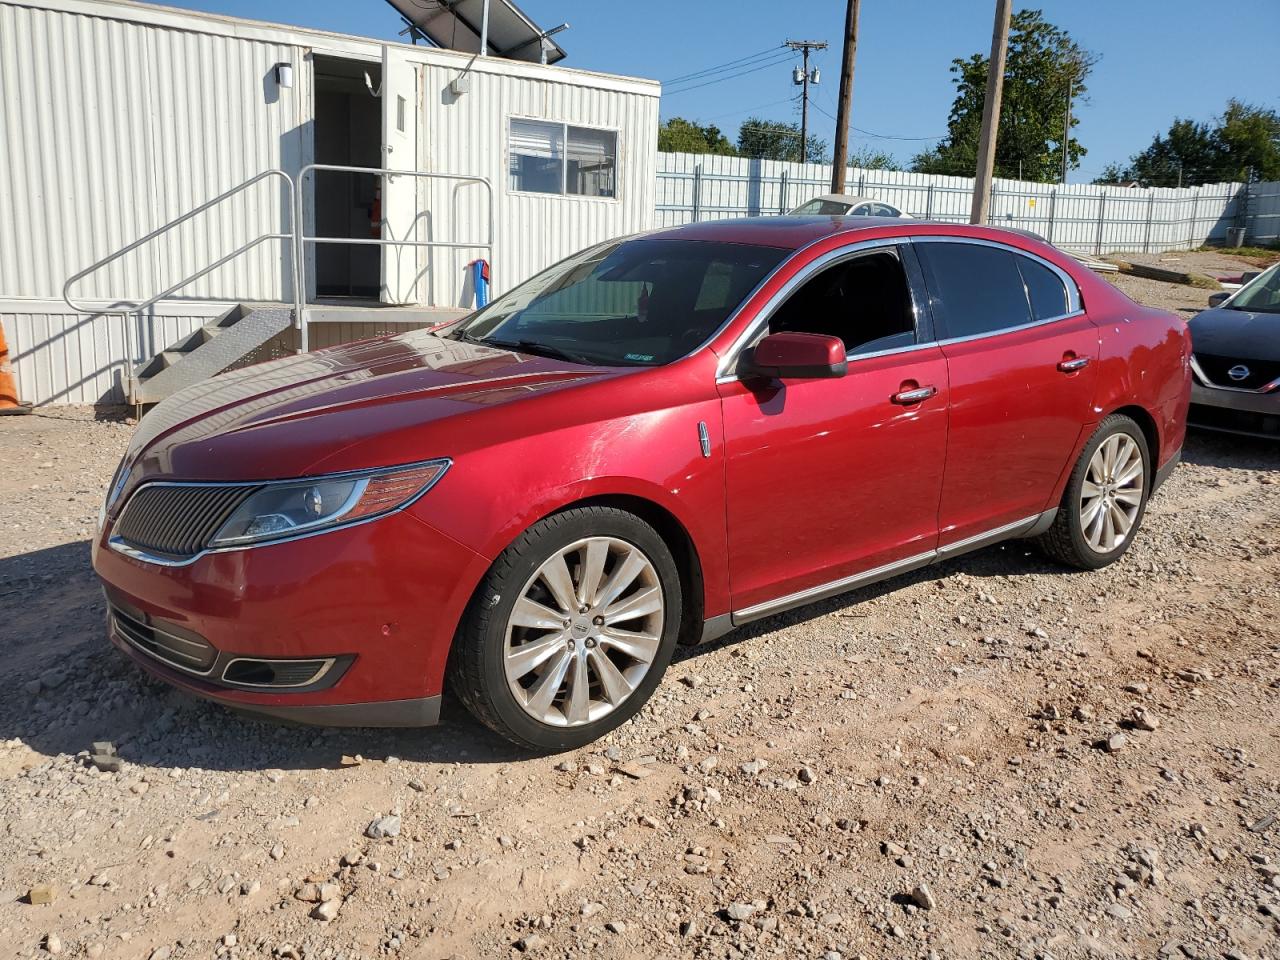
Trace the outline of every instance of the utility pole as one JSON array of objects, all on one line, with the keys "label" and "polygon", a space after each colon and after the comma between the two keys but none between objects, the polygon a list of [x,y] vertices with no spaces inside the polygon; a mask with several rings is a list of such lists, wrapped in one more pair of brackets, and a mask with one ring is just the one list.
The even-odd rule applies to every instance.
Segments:
[{"label": "utility pole", "polygon": [[1062,159],[1061,184],[1066,184],[1068,170],[1072,98],[1072,93],[1074,77],[1069,74],[1067,80],[1067,91],[1065,109],[1064,132],[1062,140],[1062,147],[1063,155]]},{"label": "utility pole", "polygon": [[832,193],[844,193],[846,182],[846,170],[848,150],[848,140],[859,12],[859,0],[848,0],[846,13],[841,76],[839,90],[833,158]]},{"label": "utility pole", "polygon": [[1001,104],[1003,77],[1005,69],[1012,0],[997,0],[988,77],[977,160],[977,166],[971,211],[971,223],[980,225],[986,222],[988,211]]},{"label": "utility pole", "polygon": [[807,161],[807,122],[809,93],[808,89],[811,82],[815,84],[819,82],[819,74],[816,67],[810,75],[808,63],[810,51],[826,49],[829,45],[823,41],[797,41],[787,40],[784,45],[794,50],[800,50],[802,54],[802,70],[793,75],[793,83],[802,86],[802,111],[800,157],[801,164]]}]

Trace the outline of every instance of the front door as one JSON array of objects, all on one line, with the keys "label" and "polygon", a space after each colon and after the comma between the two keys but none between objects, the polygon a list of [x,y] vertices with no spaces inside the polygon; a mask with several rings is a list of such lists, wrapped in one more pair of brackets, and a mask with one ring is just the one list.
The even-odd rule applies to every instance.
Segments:
[{"label": "front door", "polygon": [[[381,93],[383,168],[412,171],[418,170],[418,128],[419,106],[417,66],[397,47],[384,44]],[[382,176],[380,189],[381,235],[384,240],[421,240],[426,232],[419,229],[418,178],[404,175]],[[417,302],[416,289],[419,273],[419,247],[386,245],[382,247],[382,271],[381,300],[386,303],[400,304]]]},{"label": "front door", "polygon": [[951,396],[946,476],[939,513],[940,545],[945,546],[1028,520],[1048,509],[1059,479],[1066,470],[1091,415],[1099,351],[1098,331],[1081,310],[1079,295],[1071,280],[1045,262],[999,245],[948,241],[916,242],[933,301],[933,314],[948,366]]},{"label": "front door", "polygon": [[[860,573],[930,555],[936,545],[938,507],[946,445],[948,392],[946,361],[917,314],[907,273],[915,270],[909,251],[882,245],[815,268],[768,319],[769,332],[807,332],[841,336],[850,358],[844,378],[772,381],[733,379],[720,383],[725,448],[729,568],[735,615],[747,620],[801,600],[796,594],[824,592],[824,588]],[[924,400],[904,402],[901,393],[932,387],[934,392]]]}]

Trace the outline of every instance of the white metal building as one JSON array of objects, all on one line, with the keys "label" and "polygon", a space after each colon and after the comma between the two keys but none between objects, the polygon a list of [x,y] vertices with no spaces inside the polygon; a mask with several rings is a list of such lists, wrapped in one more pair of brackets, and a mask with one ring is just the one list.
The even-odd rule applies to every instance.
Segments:
[{"label": "white metal building", "polygon": [[[655,82],[189,12],[120,0],[0,0],[0,310],[22,393],[33,402],[119,402],[127,371],[242,302],[294,303],[293,179],[304,236],[406,239],[445,246],[385,247],[304,242],[302,297],[316,320],[334,319],[347,299],[445,307],[471,306],[468,261],[490,259],[494,289],[504,289],[591,242],[648,228],[653,223],[659,85]],[[188,218],[73,285],[70,295],[89,310],[77,313],[63,301],[63,284],[76,273],[266,171],[276,171]],[[311,346],[372,334],[374,327],[315,323]],[[411,171],[434,175],[382,177],[325,170],[298,174],[312,163]],[[248,249],[131,317],[118,311],[149,300],[248,245]]]}]

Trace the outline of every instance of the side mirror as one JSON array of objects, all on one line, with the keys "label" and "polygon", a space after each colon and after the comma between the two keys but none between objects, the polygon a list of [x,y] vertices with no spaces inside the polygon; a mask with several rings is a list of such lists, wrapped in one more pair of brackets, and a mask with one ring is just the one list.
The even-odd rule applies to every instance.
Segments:
[{"label": "side mirror", "polygon": [[750,367],[752,373],[774,378],[842,378],[847,373],[847,359],[843,341],[838,337],[816,334],[784,332],[766,336],[755,346]]},{"label": "side mirror", "polygon": [[1211,307],[1216,307],[1220,305],[1231,296],[1231,291],[1222,291],[1211,294],[1208,299],[1208,305]]}]

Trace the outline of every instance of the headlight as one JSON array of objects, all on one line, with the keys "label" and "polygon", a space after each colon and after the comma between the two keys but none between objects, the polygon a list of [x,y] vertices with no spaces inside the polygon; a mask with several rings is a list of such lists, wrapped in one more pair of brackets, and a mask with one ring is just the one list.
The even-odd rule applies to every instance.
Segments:
[{"label": "headlight", "polygon": [[114,473],[105,499],[100,507],[98,518],[97,528],[100,532],[105,524],[107,515],[111,508],[119,498],[128,476],[126,458],[122,458]]},{"label": "headlight", "polygon": [[406,505],[423,493],[441,477],[449,465],[449,460],[439,460],[413,466],[269,484],[249,496],[224,523],[209,545],[214,548],[261,542],[344,525],[382,515]]}]

